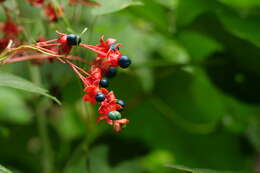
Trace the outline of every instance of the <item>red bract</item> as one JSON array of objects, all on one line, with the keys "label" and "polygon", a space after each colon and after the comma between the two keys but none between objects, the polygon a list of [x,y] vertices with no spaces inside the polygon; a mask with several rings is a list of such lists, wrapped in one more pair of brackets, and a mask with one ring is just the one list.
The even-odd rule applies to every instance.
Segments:
[{"label": "red bract", "polygon": [[87,86],[84,91],[88,94],[85,94],[83,97],[84,102],[85,101],[89,101],[92,104],[96,104],[96,96],[99,92],[100,93],[106,94],[108,91],[104,88],[100,88],[96,86],[92,85],[88,86]]},{"label": "red bract", "polygon": [[82,3],[86,5],[91,7],[98,6],[101,4],[97,2],[93,2],[88,0],[69,0],[69,3],[72,4],[76,4],[81,2]]},{"label": "red bract", "polygon": [[82,44],[80,46],[84,47],[98,54],[96,59],[95,60],[95,64],[105,71],[111,66],[118,66],[118,61],[119,59],[122,55],[119,50],[119,46],[120,48],[121,44],[114,44],[116,41],[116,39],[110,38],[105,41],[104,40],[104,36],[101,36],[100,40],[100,44],[94,46],[90,45]]},{"label": "red bract", "polygon": [[63,6],[56,8],[50,3],[45,7],[44,11],[49,21],[55,22],[59,20],[58,19],[62,17],[63,15],[63,7],[61,7]]},{"label": "red bract", "polygon": [[102,70],[99,68],[94,66],[90,68],[89,72],[89,76],[87,76],[84,80],[84,82],[85,86],[94,85],[94,86],[98,86],[99,84],[99,82],[102,78]]},{"label": "red bract", "polygon": [[102,102],[101,102],[100,106],[101,105],[98,111],[101,115],[108,115],[109,112],[117,110],[121,108],[121,106],[117,104],[116,103],[116,98],[113,92],[109,92],[105,97],[107,98]]},{"label": "red bract", "polygon": [[41,7],[44,5],[44,1],[46,0],[27,0],[30,4],[34,6]]},{"label": "red bract", "polygon": [[125,125],[129,123],[129,120],[124,118],[123,119],[117,120],[114,121],[113,126],[113,127],[116,132],[120,132]]}]

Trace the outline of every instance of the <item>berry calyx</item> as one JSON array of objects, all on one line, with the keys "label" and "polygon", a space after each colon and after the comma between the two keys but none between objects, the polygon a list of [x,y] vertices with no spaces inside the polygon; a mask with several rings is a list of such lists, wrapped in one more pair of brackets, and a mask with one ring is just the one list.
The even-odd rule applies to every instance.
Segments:
[{"label": "berry calyx", "polygon": [[117,71],[116,67],[110,67],[107,72],[106,75],[108,78],[111,78],[116,76],[117,72]]},{"label": "berry calyx", "polygon": [[121,119],[121,113],[117,111],[111,111],[110,113],[109,111],[108,118],[111,120],[117,120]]},{"label": "berry calyx", "polygon": [[98,102],[101,102],[105,100],[105,95],[102,93],[98,93],[95,98],[96,98],[97,103]]},{"label": "berry calyx", "polygon": [[131,64],[131,59],[129,57],[125,56],[121,56],[118,61],[119,66],[122,68],[128,68]]},{"label": "berry calyx", "polygon": [[122,112],[125,106],[125,104],[123,100],[117,100],[116,103],[117,104],[121,106],[123,108],[121,108],[116,111]]},{"label": "berry calyx", "polygon": [[81,42],[81,38],[78,36],[74,34],[69,34],[69,36],[68,34],[66,39],[68,44],[72,46],[75,45],[79,45]]},{"label": "berry calyx", "polygon": [[104,88],[107,88],[109,85],[109,81],[105,78],[104,78],[100,80],[99,85]]}]

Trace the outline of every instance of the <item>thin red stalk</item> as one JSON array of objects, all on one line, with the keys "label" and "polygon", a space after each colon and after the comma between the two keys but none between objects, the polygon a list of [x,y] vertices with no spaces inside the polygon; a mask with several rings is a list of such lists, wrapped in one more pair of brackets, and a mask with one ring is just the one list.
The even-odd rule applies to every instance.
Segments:
[{"label": "thin red stalk", "polygon": [[38,46],[34,46],[37,48],[49,53],[57,55],[56,52],[52,51],[48,49],[43,48]]},{"label": "thin red stalk", "polygon": [[47,55],[43,54],[37,54],[33,55],[23,56],[22,57],[7,59],[4,61],[2,62],[7,64],[10,63],[11,63],[23,61],[37,59],[42,59],[57,58],[55,57],[51,57]]},{"label": "thin red stalk", "polygon": [[98,50],[91,46],[90,45],[80,44],[80,46],[88,49],[94,52],[103,56],[106,56],[106,53],[103,52]]},{"label": "thin red stalk", "polygon": [[57,58],[58,60],[63,63],[66,63],[62,58],[58,57]]},{"label": "thin red stalk", "polygon": [[36,44],[39,46],[44,47],[57,46],[60,44],[58,43],[54,43],[52,44]]},{"label": "thin red stalk", "polygon": [[93,64],[79,57],[73,56],[68,56],[65,58],[72,60],[78,60],[76,61],[82,62],[89,65],[91,65]]},{"label": "thin red stalk", "polygon": [[85,82],[85,80],[83,79],[85,79],[83,75],[79,73],[79,71],[74,67],[72,63],[67,60],[66,61],[73,69],[82,81],[84,84]]},{"label": "thin red stalk", "polygon": [[55,39],[46,41],[40,42],[37,43],[51,43],[57,41],[59,39]]},{"label": "thin red stalk", "polygon": [[79,67],[67,60],[65,61],[70,64],[72,66],[76,68],[86,75],[89,76],[90,74],[86,72],[86,71]]}]

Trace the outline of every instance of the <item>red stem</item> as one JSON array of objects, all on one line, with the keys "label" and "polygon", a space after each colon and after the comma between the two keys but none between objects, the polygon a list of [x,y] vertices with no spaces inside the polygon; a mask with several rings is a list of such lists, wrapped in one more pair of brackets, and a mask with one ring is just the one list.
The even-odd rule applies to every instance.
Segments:
[{"label": "red stem", "polygon": [[105,57],[106,57],[106,53],[105,53],[101,51],[97,50],[97,47],[89,45],[81,44],[80,45],[80,46],[90,50]]}]

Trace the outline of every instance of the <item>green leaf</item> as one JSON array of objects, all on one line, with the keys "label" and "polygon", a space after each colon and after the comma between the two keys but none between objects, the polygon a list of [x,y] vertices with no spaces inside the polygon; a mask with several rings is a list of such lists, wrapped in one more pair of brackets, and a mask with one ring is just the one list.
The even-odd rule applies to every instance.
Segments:
[{"label": "green leaf", "polygon": [[89,157],[89,164],[90,172],[107,173],[123,173],[121,172],[128,173],[133,173],[131,172],[137,173],[141,173],[139,165],[139,162],[135,160],[127,160],[123,162],[118,164],[117,166],[112,168],[108,163],[108,147],[103,145],[99,145],[91,150]]},{"label": "green leaf", "polygon": [[105,146],[99,146],[92,149],[92,151],[90,153],[90,159],[89,163],[90,167],[90,172],[108,173],[112,172],[111,171],[111,167],[110,169],[108,162],[107,164],[108,157],[107,155],[108,153],[108,148]]},{"label": "green leaf", "polygon": [[70,159],[64,169],[63,173],[88,173],[87,168],[87,161],[85,151],[82,146],[83,145],[80,145],[73,154],[70,158]]},{"label": "green leaf", "polygon": [[[260,115],[258,114],[260,113],[256,114],[256,116],[250,119],[250,125],[248,127],[247,131],[247,135],[250,141],[253,145],[255,149],[259,152],[260,146],[260,119],[258,115]],[[259,110],[258,111],[259,113]]]},{"label": "green leaf", "polygon": [[179,0],[162,0],[164,1],[160,0],[155,0],[156,2],[166,7],[171,9],[175,9],[177,5],[178,1]]},{"label": "green leaf", "polygon": [[142,3],[137,1],[129,0],[108,0],[110,1],[104,0],[100,0],[96,1],[98,2],[102,5],[97,7],[96,7],[92,9],[92,14],[95,15],[102,15],[111,13],[116,12],[123,9],[133,5],[141,5]]},{"label": "green leaf", "polygon": [[185,31],[180,33],[178,38],[181,44],[185,47],[188,52],[190,56],[193,61],[201,61],[203,60],[212,54],[218,51],[222,51],[222,47],[219,43],[207,36],[196,32]]},{"label": "green leaf", "polygon": [[5,122],[17,124],[26,124],[29,122],[30,122],[32,116],[31,113],[24,103],[24,102],[20,96],[20,95],[12,91],[11,90],[11,89],[4,88],[0,88],[0,120],[1,122]]},{"label": "green leaf", "polygon": [[0,165],[0,173],[13,173],[11,171],[4,167],[5,166]]},{"label": "green leaf", "polygon": [[61,104],[59,100],[53,96],[49,95],[47,90],[44,89],[36,85],[31,82],[21,78],[14,75],[2,72],[1,71],[0,78],[0,86],[8,87],[22,90],[26,91],[43,95],[50,98],[59,104]]},{"label": "green leaf", "polygon": [[68,140],[69,141],[77,138],[81,136],[85,133],[85,125],[84,123],[71,107],[67,105],[68,106],[64,105],[64,110],[60,112],[62,113],[60,114],[58,114],[57,118],[53,123],[59,134],[64,140]]},{"label": "green leaf", "polygon": [[227,30],[233,34],[234,35],[238,37],[246,40],[249,41],[259,47],[260,47],[260,33],[258,29],[260,26],[259,19],[257,18],[244,18],[231,14],[222,12],[218,14],[220,20]]},{"label": "green leaf", "polygon": [[184,26],[190,24],[195,18],[204,13],[213,9],[214,9],[215,2],[206,0],[181,0],[178,2],[177,9],[176,18],[176,22],[178,26]]},{"label": "green leaf", "polygon": [[[163,150],[159,149],[158,150],[154,150],[143,158],[142,160],[143,166],[144,167],[151,172],[162,172],[164,173],[166,171],[162,171],[162,164],[163,165],[165,165],[167,163],[174,163],[175,160],[171,152],[167,150]],[[163,169],[166,170],[164,167]]]},{"label": "green leaf", "polygon": [[232,7],[244,9],[248,8],[252,8],[258,6],[260,6],[260,1],[254,0],[220,0],[220,2],[222,2],[224,4],[228,5]]},{"label": "green leaf", "polygon": [[143,87],[144,91],[149,92],[153,89],[154,85],[154,83],[153,70],[150,68],[145,67],[141,68],[138,68],[136,71],[136,72],[139,77],[141,83]]},{"label": "green leaf", "polygon": [[206,169],[190,168],[180,165],[167,165],[167,167],[176,169],[182,171],[186,173],[239,173],[236,171],[237,172],[229,171],[221,171]]},{"label": "green leaf", "polygon": [[[192,133],[182,130],[181,126],[189,126],[190,130],[191,131],[197,130],[199,125],[202,132],[203,129],[202,125],[191,123],[187,121],[179,121],[183,114],[178,115],[173,107],[169,112],[167,107],[162,107],[160,111],[158,111],[160,106],[157,101],[154,105],[149,99],[144,100],[141,104],[128,114],[128,115],[133,123],[128,126],[124,131],[124,135],[128,135],[132,138],[137,138],[145,142],[148,147],[155,149],[170,151],[171,155],[175,160],[173,161],[195,165],[209,167],[221,167],[221,169],[232,170],[244,170],[245,168],[244,156],[240,149],[239,139],[230,133],[220,132],[211,133],[207,135],[201,135]],[[168,96],[171,97],[171,101],[176,100],[175,95],[172,94]],[[185,109],[194,109],[190,107],[190,103],[187,102]],[[173,162],[168,162],[168,159],[163,159],[164,165]],[[172,88],[171,91],[174,90],[170,84],[167,88]],[[194,116],[200,115],[194,112]],[[149,115],[149,117],[145,116],[139,116],[142,115]],[[203,127],[207,131],[208,131],[207,127]],[[179,91],[181,95],[184,92]],[[190,97],[185,99],[188,101]],[[165,91],[169,93],[169,90]]]},{"label": "green leaf", "polygon": [[159,46],[158,50],[162,57],[168,62],[175,64],[186,64],[190,61],[190,57],[186,49],[181,45],[171,40],[164,40],[166,41],[159,45],[158,48]]}]

